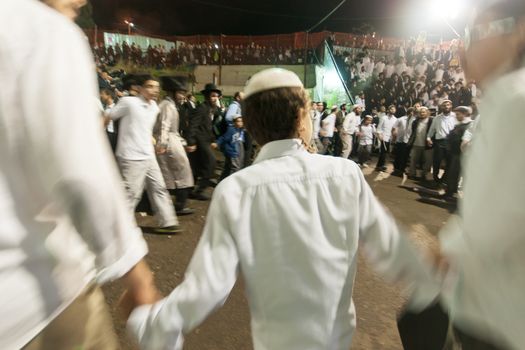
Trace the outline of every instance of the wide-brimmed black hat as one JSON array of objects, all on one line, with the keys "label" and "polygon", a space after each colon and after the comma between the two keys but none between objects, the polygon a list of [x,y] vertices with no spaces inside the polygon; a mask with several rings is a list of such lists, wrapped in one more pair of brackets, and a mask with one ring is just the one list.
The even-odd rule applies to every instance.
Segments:
[{"label": "wide-brimmed black hat", "polygon": [[207,85],[206,83],[204,90],[200,91],[203,95],[207,95],[213,92],[215,92],[222,96],[222,91],[218,89],[216,85],[212,83],[208,83]]},{"label": "wide-brimmed black hat", "polygon": [[183,77],[167,76],[163,76],[160,78],[161,80],[163,90],[171,92],[180,91],[188,91],[187,87],[187,79]]}]

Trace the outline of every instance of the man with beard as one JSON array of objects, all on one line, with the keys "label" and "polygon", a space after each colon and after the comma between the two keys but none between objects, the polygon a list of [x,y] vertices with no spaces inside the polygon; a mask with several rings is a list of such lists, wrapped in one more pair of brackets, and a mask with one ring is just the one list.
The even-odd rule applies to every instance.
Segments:
[{"label": "man with beard", "polygon": [[437,185],[442,184],[442,179],[446,179],[446,175],[440,178],[439,174],[442,162],[445,161],[445,168],[446,170],[449,162],[449,154],[447,146],[447,137],[457,124],[455,113],[452,110],[452,102],[448,99],[441,102],[441,111],[442,113],[435,118],[427,134],[427,142],[428,146],[433,148],[433,178]]},{"label": "man with beard", "polygon": [[341,133],[341,137],[343,146],[342,157],[348,159],[352,152],[353,144],[355,140],[354,138],[357,128],[361,124],[361,120],[362,106],[358,104],[354,104],[352,108],[352,112],[346,115],[343,122]]}]

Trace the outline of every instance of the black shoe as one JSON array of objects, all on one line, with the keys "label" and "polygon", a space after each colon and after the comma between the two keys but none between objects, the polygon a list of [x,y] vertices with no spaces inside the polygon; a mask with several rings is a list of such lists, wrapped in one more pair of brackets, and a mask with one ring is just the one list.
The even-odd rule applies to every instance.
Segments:
[{"label": "black shoe", "polygon": [[184,207],[186,208],[181,209],[176,211],[177,216],[181,216],[194,214],[195,210],[190,208]]},{"label": "black shoe", "polygon": [[189,198],[201,201],[207,201],[211,199],[211,197],[201,192],[192,192],[189,196]]},{"label": "black shoe", "polygon": [[154,228],[152,231],[152,233],[161,234],[173,234],[182,232],[182,228],[178,225],[172,225],[174,226],[170,226],[159,228]]}]

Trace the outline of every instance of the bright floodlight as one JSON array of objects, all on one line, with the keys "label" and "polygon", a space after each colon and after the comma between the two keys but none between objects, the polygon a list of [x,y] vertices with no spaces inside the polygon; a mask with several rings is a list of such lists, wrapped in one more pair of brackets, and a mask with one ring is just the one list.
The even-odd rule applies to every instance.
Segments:
[{"label": "bright floodlight", "polygon": [[335,69],[328,69],[325,71],[324,78],[324,82],[327,89],[334,89],[338,87],[341,83],[340,79]]},{"label": "bright floodlight", "polygon": [[133,27],[135,26],[134,23],[129,23],[130,26]]},{"label": "bright floodlight", "polygon": [[217,49],[220,47],[216,44],[214,44],[214,47]]},{"label": "bright floodlight", "polygon": [[431,14],[436,18],[453,19],[457,18],[463,10],[463,5],[464,5],[462,0],[430,0],[430,5],[429,9]]}]

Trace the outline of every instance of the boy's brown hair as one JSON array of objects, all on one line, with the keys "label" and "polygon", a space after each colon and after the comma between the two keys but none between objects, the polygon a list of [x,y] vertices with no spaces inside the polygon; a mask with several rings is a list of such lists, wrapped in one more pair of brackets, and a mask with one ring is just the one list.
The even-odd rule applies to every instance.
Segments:
[{"label": "boy's brown hair", "polygon": [[249,97],[243,101],[243,119],[246,129],[259,145],[263,145],[269,142],[297,137],[299,124],[299,112],[301,109],[308,110],[310,102],[309,98],[304,88],[294,87],[272,89],[260,92]]}]

